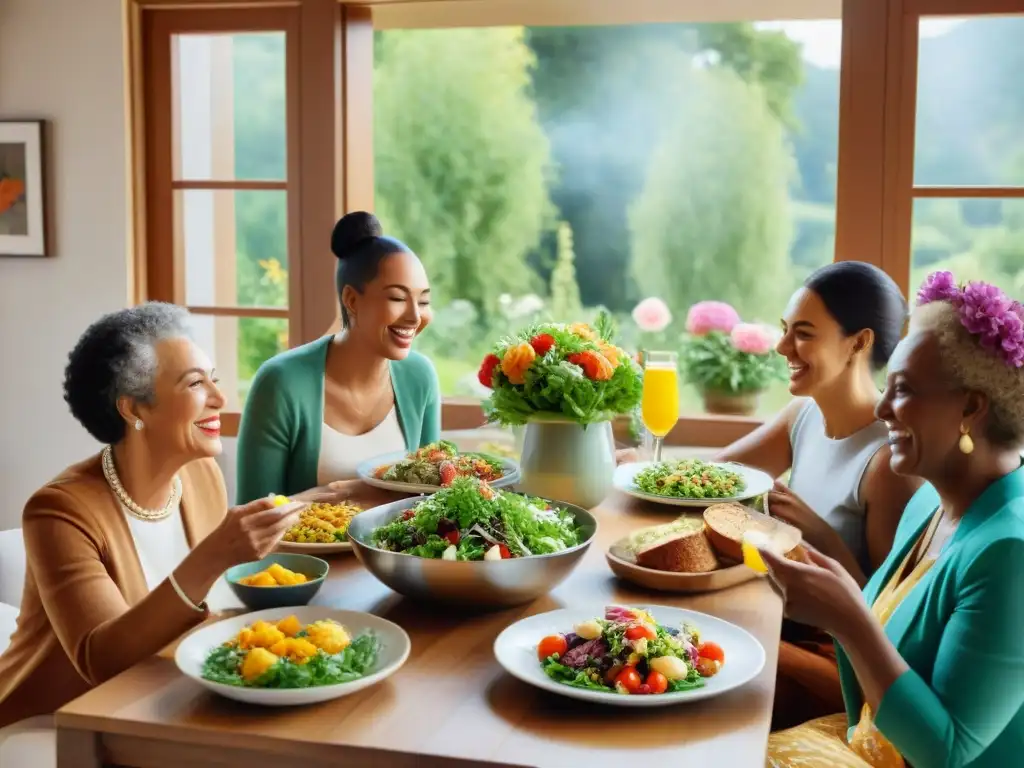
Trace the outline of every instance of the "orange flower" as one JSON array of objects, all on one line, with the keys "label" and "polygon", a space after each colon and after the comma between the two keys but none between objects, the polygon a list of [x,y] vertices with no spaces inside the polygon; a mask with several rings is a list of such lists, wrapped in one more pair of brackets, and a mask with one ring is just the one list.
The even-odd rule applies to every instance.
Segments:
[{"label": "orange flower", "polygon": [[597,336],[587,323],[574,323],[569,326],[569,331],[584,339],[591,340],[596,340]]},{"label": "orange flower", "polygon": [[613,376],[614,369],[610,361],[603,355],[589,350],[568,355],[568,361],[582,368],[585,376],[591,380],[600,381],[607,381]]},{"label": "orange flower", "polygon": [[524,342],[507,349],[502,359],[501,366],[503,372],[512,384],[520,385],[525,383],[525,374],[532,364],[536,357],[536,352],[529,343]]},{"label": "orange flower", "polygon": [[602,355],[610,362],[613,368],[618,366],[620,361],[620,357],[621,350],[613,345],[603,341],[598,341],[597,343]]}]

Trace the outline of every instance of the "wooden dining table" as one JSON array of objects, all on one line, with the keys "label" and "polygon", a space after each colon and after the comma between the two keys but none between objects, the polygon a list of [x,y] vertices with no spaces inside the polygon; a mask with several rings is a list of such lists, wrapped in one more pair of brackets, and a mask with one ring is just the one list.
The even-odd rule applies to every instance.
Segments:
[{"label": "wooden dining table", "polygon": [[[575,570],[548,594],[524,606],[486,612],[443,608],[401,597],[379,582],[349,553],[330,557],[330,574],[313,604],[376,614],[401,625],[412,640],[409,660],[392,676],[366,690],[323,704],[294,708],[259,708],[218,697],[178,671],[169,649],[111,679],[63,708],[56,714],[59,768],[129,767],[134,768],[312,768],[346,766],[369,768],[464,766],[615,767],[643,765],[728,765],[732,768],[763,766],[770,723],[782,614],[781,602],[763,577],[717,592],[690,594],[648,592],[615,578],[604,559],[608,545],[636,528],[673,519],[679,509],[643,502],[614,491],[593,511],[599,523],[597,535]],[[713,615],[746,629],[765,647],[766,661],[761,673],[746,685],[711,699],[654,708],[631,708],[582,702],[538,689],[507,675],[493,656],[493,641],[504,628],[525,616],[561,608],[605,603],[681,607]],[[354,500],[363,504],[383,503],[395,497],[361,485],[353,488]]]}]

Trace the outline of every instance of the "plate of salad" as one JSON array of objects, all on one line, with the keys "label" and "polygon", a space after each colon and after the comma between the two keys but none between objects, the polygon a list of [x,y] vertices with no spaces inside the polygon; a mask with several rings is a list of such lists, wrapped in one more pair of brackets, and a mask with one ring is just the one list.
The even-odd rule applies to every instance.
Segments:
[{"label": "plate of salad", "polygon": [[527,617],[506,628],[494,643],[495,658],[508,673],[531,685],[568,697],[619,706],[654,707],[712,698],[744,685],[758,675],[765,665],[765,650],[754,637],[741,628],[709,615],[668,606],[636,607],[610,605],[598,610],[564,609]]},{"label": "plate of salad", "polygon": [[357,469],[360,479],[368,485],[388,490],[408,493],[429,494],[449,485],[458,477],[472,477],[485,482],[495,488],[508,487],[519,480],[519,468],[514,460],[477,452],[460,452],[456,445],[450,441],[440,440],[408,453],[397,453],[376,457],[360,464]]},{"label": "plate of salad", "polygon": [[744,465],[728,462],[709,462],[691,458],[658,462],[638,462],[619,465],[614,473],[613,484],[618,490],[637,498],[675,506],[702,507],[721,502],[740,502],[768,493],[774,485],[773,479],[766,473]]},{"label": "plate of salad", "polygon": [[412,645],[408,636],[398,625],[372,614],[313,606],[268,609],[230,618],[202,627],[185,638],[175,652],[175,662],[183,673],[217,694],[243,702],[269,706],[289,706],[322,702],[351,694],[377,683],[397,671],[407,660]]}]

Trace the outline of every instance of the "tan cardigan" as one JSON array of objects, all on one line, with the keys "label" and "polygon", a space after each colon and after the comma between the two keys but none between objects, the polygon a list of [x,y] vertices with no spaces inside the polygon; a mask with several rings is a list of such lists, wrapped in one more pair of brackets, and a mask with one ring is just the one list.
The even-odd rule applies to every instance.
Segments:
[{"label": "tan cardigan", "polygon": [[[29,716],[48,714],[95,686],[162,650],[207,617],[184,603],[167,580],[150,593],[128,524],[102,473],[99,455],[69,468],[31,497],[22,516],[27,559],[27,572],[17,629],[6,652],[0,658],[0,728]],[[189,546],[193,547],[220,523],[228,506],[222,473],[213,458],[189,463],[181,472],[182,488],[181,513]]]}]

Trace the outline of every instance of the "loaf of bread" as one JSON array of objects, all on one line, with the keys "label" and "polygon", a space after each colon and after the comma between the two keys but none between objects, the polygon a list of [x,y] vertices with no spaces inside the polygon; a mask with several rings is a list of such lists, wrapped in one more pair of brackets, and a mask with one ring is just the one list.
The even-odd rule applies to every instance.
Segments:
[{"label": "loaf of bread", "polygon": [[639,566],[655,570],[682,573],[704,573],[719,569],[719,561],[704,532],[702,519],[694,515],[685,515],[674,522],[639,530],[631,536],[630,545]]},{"label": "loaf of bread", "polygon": [[748,531],[757,530],[770,536],[773,542],[772,549],[787,556],[801,545],[802,535],[798,529],[779,520],[736,503],[721,503],[709,506],[704,513],[704,530],[711,545],[721,557],[738,562],[743,561],[742,544],[743,535]]}]

